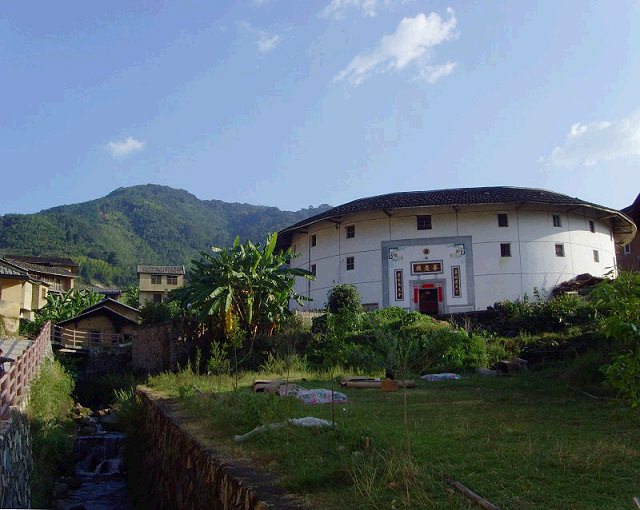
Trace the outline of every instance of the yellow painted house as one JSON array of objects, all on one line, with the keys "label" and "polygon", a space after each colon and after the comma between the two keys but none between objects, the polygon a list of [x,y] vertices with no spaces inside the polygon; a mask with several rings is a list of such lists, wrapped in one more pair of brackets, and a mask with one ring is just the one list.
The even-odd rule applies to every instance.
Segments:
[{"label": "yellow painted house", "polygon": [[72,259],[64,257],[55,257],[6,255],[3,259],[26,272],[32,277],[49,284],[49,291],[61,294],[75,288],[75,279],[76,273],[79,267]]},{"label": "yellow painted house", "polygon": [[168,266],[146,265],[138,265],[137,270],[139,286],[139,303],[141,307],[148,302],[160,303],[166,300],[169,292],[184,285],[184,280],[185,270],[184,266]]},{"label": "yellow painted house", "polygon": [[4,259],[0,259],[0,321],[5,333],[12,334],[17,333],[20,319],[33,320],[35,311],[43,307],[46,302],[49,289],[49,284],[38,279],[23,269]]}]

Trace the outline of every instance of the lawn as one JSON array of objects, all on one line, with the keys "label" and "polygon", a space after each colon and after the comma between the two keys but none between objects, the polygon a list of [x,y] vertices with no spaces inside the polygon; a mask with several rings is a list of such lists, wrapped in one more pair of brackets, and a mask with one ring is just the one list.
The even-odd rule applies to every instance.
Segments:
[{"label": "lawn", "polygon": [[503,509],[607,509],[632,508],[632,497],[640,495],[640,423],[610,400],[594,398],[565,386],[556,370],[549,369],[527,375],[497,378],[473,376],[460,380],[418,384],[418,388],[406,391],[412,457],[407,457],[403,416],[403,392],[387,393],[372,389],[342,390],[331,378],[299,381],[305,388],[332,388],[347,393],[351,403],[334,406],[336,429],[303,429],[288,427],[260,433],[243,443],[234,443],[232,435],[244,433],[261,424],[281,421],[291,417],[314,416],[332,420],[332,405],[306,406],[292,399],[249,392],[250,379],[266,375],[244,374],[239,391],[231,391],[228,379],[194,375],[187,371],[176,374],[164,374],[151,378],[148,385],[182,402],[193,426],[203,438],[232,455],[243,456],[279,476],[285,489],[298,494],[313,507],[327,509],[358,508],[478,508],[448,488],[442,477],[451,477]]}]

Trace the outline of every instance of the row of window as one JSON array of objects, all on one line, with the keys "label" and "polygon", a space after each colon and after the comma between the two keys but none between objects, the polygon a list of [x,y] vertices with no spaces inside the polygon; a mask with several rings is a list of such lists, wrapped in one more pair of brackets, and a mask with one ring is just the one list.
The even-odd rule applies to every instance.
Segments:
[{"label": "row of window", "polygon": [[[501,257],[511,257],[511,243],[500,243],[500,253]],[[355,268],[355,257],[351,256],[345,258],[346,268],[347,271],[354,270]],[[564,244],[555,244],[555,255],[558,257],[565,257],[565,253]],[[599,262],[599,250],[593,250],[593,256],[594,262]],[[310,269],[311,273],[315,276],[317,276],[317,268],[316,264],[311,264]]]},{"label": "row of window", "polygon": [[[166,278],[166,284],[169,285],[177,285],[178,283],[178,277],[175,275],[167,275]],[[163,275],[153,274],[151,276],[151,283],[159,285],[163,283],[162,282]]]},{"label": "row of window", "polygon": [[[416,215],[416,226],[417,230],[432,230],[432,220],[431,215]],[[509,227],[509,221],[508,214],[504,213],[497,213],[498,227]],[[347,239],[354,238],[355,236],[355,225],[347,225],[345,228],[345,235]],[[552,219],[553,227],[562,227],[562,218],[560,214],[553,214]],[[311,247],[315,247],[317,244],[317,234],[311,234]],[[595,233],[595,224],[593,220],[589,220],[588,223],[590,232]],[[294,244],[294,253],[296,250]]]},{"label": "row of window", "polygon": [[[500,246],[501,257],[511,257],[511,243],[501,243]],[[555,255],[558,257],[564,257],[565,255],[564,244],[555,244]],[[594,262],[599,262],[599,250],[593,250],[593,256]]]}]

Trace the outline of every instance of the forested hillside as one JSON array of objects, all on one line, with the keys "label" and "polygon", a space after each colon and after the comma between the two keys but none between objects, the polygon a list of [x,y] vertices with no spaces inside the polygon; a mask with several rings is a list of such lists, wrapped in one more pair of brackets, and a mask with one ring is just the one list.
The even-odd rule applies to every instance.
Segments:
[{"label": "forested hillside", "polygon": [[208,250],[210,246],[229,246],[237,234],[243,239],[262,241],[267,234],[327,209],[328,205],[291,212],[272,207],[225,202],[218,200],[201,200],[186,191],[163,186],[149,184],[118,189],[103,198],[77,204],[57,207],[34,214],[7,214],[0,217],[0,254],[72,256],[80,265],[80,275],[87,281],[121,286],[136,281],[135,267],[137,263],[155,264],[186,265],[203,250]]}]

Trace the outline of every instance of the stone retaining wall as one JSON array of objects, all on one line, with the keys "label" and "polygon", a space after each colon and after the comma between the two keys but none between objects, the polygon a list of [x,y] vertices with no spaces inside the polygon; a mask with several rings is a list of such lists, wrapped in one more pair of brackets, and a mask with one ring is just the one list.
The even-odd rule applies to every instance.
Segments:
[{"label": "stone retaining wall", "polygon": [[142,399],[143,415],[141,435],[143,443],[142,473],[147,477],[144,482],[149,489],[151,508],[195,510],[199,509],[222,510],[234,509],[245,510],[263,510],[271,508],[286,510],[299,510],[303,508],[277,486],[274,478],[258,471],[250,466],[222,458],[219,452],[205,446],[203,442],[188,431],[179,413],[179,407],[169,399],[162,398],[145,388],[140,388],[139,393]]},{"label": "stone retaining wall", "polygon": [[31,508],[31,495],[30,482],[33,463],[28,420],[20,409],[15,408],[10,411],[10,419],[0,422],[0,508]]}]

